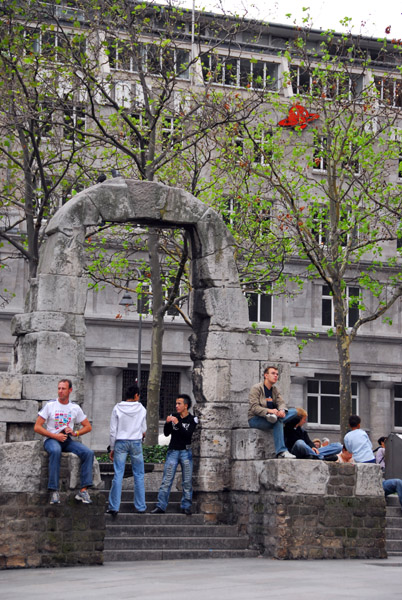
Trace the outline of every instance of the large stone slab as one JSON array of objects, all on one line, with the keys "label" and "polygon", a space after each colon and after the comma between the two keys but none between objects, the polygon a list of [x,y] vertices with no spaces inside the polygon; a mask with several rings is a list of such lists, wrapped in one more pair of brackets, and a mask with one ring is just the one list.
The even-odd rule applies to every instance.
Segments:
[{"label": "large stone slab", "polygon": [[261,485],[266,489],[277,493],[294,494],[323,495],[326,494],[329,477],[329,472],[327,464],[323,461],[315,461],[296,459],[278,459],[265,461],[264,468],[261,474],[260,481]]},{"label": "large stone slab", "polygon": [[42,374],[57,375],[65,373],[78,374],[78,368],[77,343],[72,337],[65,333],[61,332],[38,332],[31,333],[19,338],[18,351],[18,361],[16,367],[19,372],[25,374]]},{"label": "large stone slab", "polygon": [[7,399],[17,400],[21,399],[22,395],[22,379],[21,375],[17,374],[0,373],[0,399],[9,400]]},{"label": "large stone slab", "polygon": [[230,456],[231,440],[231,432],[227,429],[201,429],[198,436],[199,442],[199,452],[201,457],[212,457],[226,459]]},{"label": "large stone slab", "polygon": [[384,491],[382,485],[383,478],[382,475],[382,470],[380,466],[376,464],[365,463],[358,463],[356,466],[356,483],[355,492],[356,496],[377,496],[384,497]]},{"label": "large stone slab", "polygon": [[18,402],[9,400],[0,400],[0,421],[12,423],[34,423],[37,417],[38,409],[38,402],[31,400],[19,400]]},{"label": "large stone slab", "polygon": [[54,375],[32,374],[22,375],[23,398],[41,401],[49,401],[57,398],[57,391],[59,379],[70,379],[72,382],[73,390],[70,396],[70,402],[80,402],[84,392],[84,383],[82,379],[75,376],[70,376],[68,373],[62,376]]},{"label": "large stone slab", "polygon": [[259,492],[261,488],[260,479],[262,473],[266,466],[266,461],[260,460],[250,460],[248,461],[237,461],[232,464],[230,489],[234,491],[255,492]]},{"label": "large stone slab", "polygon": [[62,312],[48,312],[43,311],[39,312],[25,313],[15,315],[12,319],[11,324],[11,333],[15,336],[20,336],[27,333],[49,331],[63,332],[75,336],[85,336],[86,331],[85,320],[83,316]]},{"label": "large stone slab", "polygon": [[255,429],[247,428],[249,429],[240,429],[232,430],[232,459],[240,461],[263,460],[275,458],[275,449],[272,432],[266,432]]},{"label": "large stone slab", "polygon": [[[80,487],[80,465],[81,465],[79,457],[72,453],[67,453],[69,469],[70,473],[70,480],[69,485],[70,489],[76,489]],[[103,483],[101,479],[99,463],[94,456],[92,473],[93,481],[93,488],[103,488]]]},{"label": "large stone slab", "polygon": [[86,304],[88,285],[88,281],[86,277],[76,277],[64,275],[46,274],[39,274],[37,278],[38,285],[37,292],[37,301],[36,310],[40,311],[57,312],[62,312],[80,315],[84,314]]},{"label": "large stone slab", "polygon": [[71,236],[60,233],[50,236],[47,242],[46,252],[40,255],[39,268],[40,274],[47,274],[80,276],[83,274],[85,261],[85,252],[84,248],[85,240],[85,230],[81,223]]},{"label": "large stone slab", "polygon": [[196,471],[193,479],[194,489],[197,490],[201,490],[204,492],[215,492],[229,489],[230,481],[230,469],[229,460],[225,461],[220,458],[210,458],[201,458],[198,469]]},{"label": "large stone slab", "polygon": [[193,290],[191,300],[192,311],[209,318],[210,326],[216,325],[222,328],[232,330],[233,328],[246,330],[249,326],[249,322],[247,301],[238,285],[234,287],[227,286],[224,288],[210,288],[202,290]]},{"label": "large stone slab", "polygon": [[7,443],[0,446],[0,490],[3,492],[38,492],[40,488],[42,441],[31,441],[27,442]]}]

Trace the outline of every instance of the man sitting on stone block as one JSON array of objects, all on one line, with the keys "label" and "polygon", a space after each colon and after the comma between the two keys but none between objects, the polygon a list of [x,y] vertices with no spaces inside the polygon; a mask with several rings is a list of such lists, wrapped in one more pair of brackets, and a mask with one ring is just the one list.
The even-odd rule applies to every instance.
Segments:
[{"label": "man sitting on stone block", "polygon": [[385,495],[386,496],[391,495],[389,494],[397,493],[401,507],[402,509],[402,480],[400,479],[388,479],[383,481],[383,487]]},{"label": "man sitting on stone block", "polygon": [[316,448],[313,442],[309,437],[308,433],[303,429],[303,425],[307,422],[307,412],[299,406],[296,410],[296,415],[286,423],[284,431],[286,445],[289,450],[296,458],[307,459],[305,458],[337,461],[337,454],[341,452],[342,448],[342,444],[338,443],[332,443],[320,448]]},{"label": "man sitting on stone block", "polygon": [[344,436],[344,444],[346,447],[353,455],[355,462],[362,463],[375,463],[375,457],[372,448],[371,442],[366,432],[361,429],[361,418],[357,415],[351,415],[349,418],[349,423],[351,430]]},{"label": "man sitting on stone block", "polygon": [[283,425],[289,419],[293,417],[296,413],[295,409],[288,410],[282,397],[275,385],[278,379],[278,369],[273,366],[269,366],[264,369],[263,382],[253,385],[250,391],[249,396],[248,422],[250,427],[266,431],[273,431],[275,450],[277,458],[294,458],[294,456],[288,452],[284,440]]},{"label": "man sitting on stone block", "polygon": [[[70,402],[69,397],[72,391],[72,382],[67,379],[61,379],[58,384],[58,398],[53,401],[47,402],[38,415],[34,428],[35,432],[45,437],[44,446],[49,455],[49,471],[48,488],[51,492],[50,499],[50,504],[60,504],[59,483],[61,452],[70,452],[76,454],[81,459],[81,488],[74,498],[86,504],[92,504],[87,488],[92,486],[92,471],[94,452],[74,439],[90,432],[92,428],[86,416],[78,404]],[[74,431],[75,423],[81,424],[82,428]]]}]

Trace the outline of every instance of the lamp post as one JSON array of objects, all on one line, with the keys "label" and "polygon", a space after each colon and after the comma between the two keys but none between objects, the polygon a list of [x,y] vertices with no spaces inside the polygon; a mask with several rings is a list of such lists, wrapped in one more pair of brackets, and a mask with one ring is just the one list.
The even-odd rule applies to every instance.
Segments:
[{"label": "lamp post", "polygon": [[[139,315],[138,341],[138,348],[137,371],[137,383],[141,395],[141,352],[142,330],[142,298],[139,293],[137,300],[137,311]],[[127,290],[123,295],[122,299],[120,300],[119,305],[127,307],[135,305],[134,299],[130,293]]]}]

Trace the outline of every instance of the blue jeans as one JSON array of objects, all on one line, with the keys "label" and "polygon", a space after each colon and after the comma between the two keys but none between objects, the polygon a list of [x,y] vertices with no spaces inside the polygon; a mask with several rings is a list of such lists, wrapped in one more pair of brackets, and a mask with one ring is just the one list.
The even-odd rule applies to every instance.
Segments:
[{"label": "blue jeans", "polygon": [[49,455],[49,467],[48,489],[53,490],[59,490],[59,485],[61,452],[70,452],[75,454],[81,459],[81,488],[92,486],[92,470],[93,466],[94,452],[81,443],[68,437],[64,442],[60,442],[52,438],[47,438],[44,443],[44,447]]},{"label": "blue jeans", "polygon": [[401,506],[402,508],[402,480],[400,479],[389,479],[383,481],[383,488],[386,496],[391,495],[389,494],[397,493]]},{"label": "blue jeans", "polygon": [[181,464],[182,476],[182,488],[181,509],[191,508],[192,502],[192,477],[193,467],[192,452],[190,448],[186,450],[168,450],[164,469],[162,483],[158,495],[157,506],[165,511],[168,504],[171,489],[178,465]]},{"label": "blue jeans", "polygon": [[253,416],[248,422],[250,427],[265,431],[273,431],[274,442],[276,455],[277,455],[288,450],[286,446],[284,441],[283,424],[294,417],[297,413],[296,409],[292,408],[287,411],[286,417],[278,419],[276,423],[273,424],[268,422],[264,417],[257,416]]},{"label": "blue jeans", "polygon": [[290,451],[298,458],[304,458],[309,456],[313,456],[319,459],[324,460],[326,456],[340,453],[342,449],[342,444],[338,443],[332,443],[324,447],[318,448],[318,454],[316,454],[310,446],[303,440],[297,440],[293,446]]},{"label": "blue jeans", "polygon": [[134,481],[134,505],[137,510],[141,512],[145,511],[147,507],[145,501],[144,470],[144,464],[142,446],[142,440],[116,440],[114,450],[113,462],[114,468],[114,476],[108,500],[109,504],[109,509],[118,512],[120,507],[122,484],[125,468],[127,456],[129,453]]}]

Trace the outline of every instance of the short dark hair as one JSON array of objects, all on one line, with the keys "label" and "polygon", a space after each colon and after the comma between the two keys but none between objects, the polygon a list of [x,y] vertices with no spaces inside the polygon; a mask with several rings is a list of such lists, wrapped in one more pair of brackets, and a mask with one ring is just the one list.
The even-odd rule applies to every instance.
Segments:
[{"label": "short dark hair", "polygon": [[183,399],[185,405],[187,405],[187,409],[190,409],[192,404],[192,401],[189,395],[185,394],[178,394],[177,397],[178,400],[179,398]]},{"label": "short dark hair", "polygon": [[360,424],[361,422],[361,420],[359,416],[357,415],[351,415],[349,418],[349,426],[353,428]]},{"label": "short dark hair", "polygon": [[140,392],[138,385],[134,385],[127,387],[123,395],[123,400],[134,399],[137,394],[138,394],[139,396]]},{"label": "short dark hair", "polygon": [[70,390],[71,388],[72,390],[72,381],[69,379],[61,379],[60,381],[59,379],[58,385],[59,383],[63,383],[67,382]]},{"label": "short dark hair", "polygon": [[377,440],[378,442],[378,444],[385,443],[387,439],[387,437],[383,436],[381,437]]},{"label": "short dark hair", "polygon": [[278,367],[277,367],[273,365],[271,365],[267,366],[264,370],[264,374],[263,372],[264,375],[269,372],[270,369],[274,369],[274,370],[278,371]]}]

